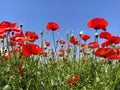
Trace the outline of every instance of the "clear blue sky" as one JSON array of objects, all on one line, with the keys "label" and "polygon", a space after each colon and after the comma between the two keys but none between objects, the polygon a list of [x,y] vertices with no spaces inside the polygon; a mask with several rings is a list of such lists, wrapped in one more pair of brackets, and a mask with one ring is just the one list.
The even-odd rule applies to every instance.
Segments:
[{"label": "clear blue sky", "polygon": [[[59,35],[58,33],[55,37],[59,38],[60,39],[64,39],[64,37],[68,30],[73,30],[75,35],[78,37],[78,35],[81,30],[90,35],[94,35],[94,30],[92,29],[87,28],[87,22],[91,19],[96,17],[100,17],[105,18],[109,23],[109,25],[106,30],[116,35],[120,35],[119,31],[120,27],[120,0],[0,0],[0,22],[4,21],[4,20],[12,22],[16,22],[19,25],[21,22],[23,25],[23,30],[26,31],[31,30],[29,31],[34,31],[37,33],[38,33],[42,30],[44,30],[46,34],[46,25],[49,21],[53,21],[57,22],[60,26]],[[52,40],[51,34],[51,30],[48,34],[47,38],[48,40]]]}]

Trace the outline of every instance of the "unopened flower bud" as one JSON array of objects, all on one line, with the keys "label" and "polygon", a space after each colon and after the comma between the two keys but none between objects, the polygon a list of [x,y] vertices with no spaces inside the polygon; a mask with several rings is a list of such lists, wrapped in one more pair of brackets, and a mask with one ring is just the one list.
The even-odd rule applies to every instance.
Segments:
[{"label": "unopened flower bud", "polygon": [[47,46],[45,45],[42,47],[45,49],[47,49]]},{"label": "unopened flower bud", "polygon": [[40,33],[42,36],[43,32],[43,31],[41,31]]},{"label": "unopened flower bud", "polygon": [[74,34],[71,34],[71,37],[74,37]]},{"label": "unopened flower bud", "polygon": [[20,27],[22,30],[23,25],[24,24],[20,23]]},{"label": "unopened flower bud", "polygon": [[98,33],[95,33],[95,37],[97,38],[98,37]]},{"label": "unopened flower bud", "polygon": [[63,44],[61,44],[61,48],[63,48]]},{"label": "unopened flower bud", "polygon": [[1,43],[4,42],[4,39],[1,39]]},{"label": "unopened flower bud", "polygon": [[82,36],[84,34],[83,31],[80,31],[79,35]]},{"label": "unopened flower bud", "polygon": [[13,30],[11,34],[14,35],[14,31]]},{"label": "unopened flower bud", "polygon": [[60,40],[56,39],[56,43],[58,43],[58,41]]}]

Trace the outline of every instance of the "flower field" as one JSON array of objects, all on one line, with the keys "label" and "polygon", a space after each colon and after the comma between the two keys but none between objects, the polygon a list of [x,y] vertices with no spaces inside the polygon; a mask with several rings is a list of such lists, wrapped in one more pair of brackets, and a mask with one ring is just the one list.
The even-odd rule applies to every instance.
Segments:
[{"label": "flower field", "polygon": [[[120,49],[119,45],[120,41],[120,37],[112,34],[111,33],[107,31],[108,21],[107,21],[103,18],[95,18],[90,20],[89,20],[87,24],[88,28],[94,29],[93,30],[94,36],[89,36],[91,35],[86,34],[82,31],[78,34],[79,38],[72,33],[68,32],[65,38],[66,39],[58,39],[56,41],[55,34],[58,29],[59,31],[60,25],[55,22],[48,22],[46,25],[46,30],[52,34],[51,37],[52,41],[48,41],[43,37],[45,36],[44,31],[42,31],[38,34],[34,32],[30,31],[25,32],[22,28],[22,24],[18,26],[16,23],[13,23],[8,21],[4,21],[0,23],[0,49],[1,47],[0,54],[0,90],[120,90]],[[104,39],[104,42],[98,43],[99,39]],[[88,40],[92,37],[94,37],[93,41]],[[40,45],[36,43],[37,39],[40,43]],[[100,34],[97,30],[101,30]],[[83,43],[80,42],[82,41]]]}]

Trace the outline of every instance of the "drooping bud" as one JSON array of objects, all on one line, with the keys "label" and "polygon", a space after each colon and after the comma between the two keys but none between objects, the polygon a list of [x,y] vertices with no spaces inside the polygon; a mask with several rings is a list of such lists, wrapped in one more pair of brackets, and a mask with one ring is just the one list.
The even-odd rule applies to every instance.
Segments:
[{"label": "drooping bud", "polygon": [[80,31],[79,35],[82,36],[84,34],[83,31]]},{"label": "drooping bud", "polygon": [[41,36],[43,33],[43,31],[40,31]]},{"label": "drooping bud", "polygon": [[23,25],[24,24],[20,23],[20,27],[22,30]]},{"label": "drooping bud", "polygon": [[98,37],[98,33],[96,33],[94,34],[96,38]]}]

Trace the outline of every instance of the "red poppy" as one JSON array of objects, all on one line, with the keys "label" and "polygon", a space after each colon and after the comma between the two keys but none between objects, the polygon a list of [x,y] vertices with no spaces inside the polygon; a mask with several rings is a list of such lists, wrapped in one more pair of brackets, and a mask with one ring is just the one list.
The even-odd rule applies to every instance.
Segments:
[{"label": "red poppy", "polygon": [[50,42],[46,41],[45,44],[46,46],[50,46]]},{"label": "red poppy", "polygon": [[14,41],[10,41],[9,43],[8,41],[8,46],[15,46],[16,44],[16,42]]},{"label": "red poppy", "polygon": [[50,30],[55,31],[59,29],[59,25],[55,22],[49,22],[46,27],[47,30]]},{"label": "red poppy", "polygon": [[111,44],[109,40],[106,41],[101,44],[103,48],[104,47],[105,47]]},{"label": "red poppy", "polygon": [[63,53],[64,51],[64,49],[60,49],[57,51]]},{"label": "red poppy", "polygon": [[[16,38],[25,38],[25,36],[22,30],[20,32],[15,34],[11,37],[10,36],[10,40],[16,41]],[[18,41],[20,41],[19,39]],[[22,42],[23,42],[23,41],[22,40]]]},{"label": "red poppy", "polygon": [[9,60],[9,56],[6,54],[5,53],[4,58],[7,62]]},{"label": "red poppy", "polygon": [[119,44],[120,42],[120,37],[112,35],[111,36],[111,37],[106,40],[106,41],[102,43],[102,47],[103,47],[114,44]]},{"label": "red poppy", "polygon": [[87,24],[89,28],[94,28],[96,30],[101,29],[105,31],[106,31],[106,27],[108,26],[108,22],[103,18],[95,18],[91,20],[87,23]]},{"label": "red poppy", "polygon": [[63,61],[67,61],[67,57],[65,55],[63,58]]},{"label": "red poppy", "polygon": [[99,44],[96,42],[92,42],[88,43],[88,48],[90,48],[94,49],[99,47]]},{"label": "red poppy", "polygon": [[82,35],[81,38],[83,40],[86,42],[89,38],[90,40],[90,36],[88,35]]},{"label": "red poppy", "polygon": [[6,38],[8,36],[4,33],[2,34],[0,34],[0,38]]},{"label": "red poppy", "polygon": [[19,68],[20,74],[21,76],[24,75],[24,70],[22,65],[20,65]]},{"label": "red poppy", "polygon": [[111,48],[99,48],[93,53],[97,56],[99,57],[110,58],[114,58],[112,57],[117,55],[117,54],[116,50],[115,50]]},{"label": "red poppy", "polygon": [[108,32],[101,32],[99,36],[101,38],[110,39],[112,35]]},{"label": "red poppy", "polygon": [[58,55],[59,57],[63,57],[64,55],[64,53],[59,53]]},{"label": "red poppy", "polygon": [[43,57],[47,57],[47,52],[44,52],[42,53]]},{"label": "red poppy", "polygon": [[11,53],[9,54],[16,54],[21,51],[20,50],[20,49],[17,48],[13,50],[8,51]]},{"label": "red poppy", "polygon": [[119,44],[120,42],[120,37],[112,35],[110,39],[109,37],[108,39],[111,45],[112,44]]},{"label": "red poppy", "polygon": [[67,54],[69,54],[71,50],[70,48],[67,48],[66,51]]},{"label": "red poppy", "polygon": [[82,44],[80,45],[82,49],[87,48],[87,45],[86,44]]},{"label": "red poppy", "polygon": [[80,76],[78,75],[71,75],[68,81],[68,85],[70,86],[74,83],[75,83],[80,80]]},{"label": "red poppy", "polygon": [[5,31],[3,28],[0,28],[0,34],[3,34]]},{"label": "red poppy", "polygon": [[27,31],[25,34],[26,37],[29,38],[29,41],[32,42],[36,41],[38,38],[38,34],[37,34],[34,32]]},{"label": "red poppy", "polygon": [[24,56],[28,57],[32,54],[36,54],[34,55],[42,53],[44,49],[35,44],[25,44],[27,45],[23,45],[22,50],[22,52]]},{"label": "red poppy", "polygon": [[61,44],[65,44],[67,43],[63,40],[59,40],[59,43]]},{"label": "red poppy", "polygon": [[72,36],[70,38],[70,42],[75,45],[78,45],[79,43],[78,39],[76,37]]},{"label": "red poppy", "polygon": [[20,32],[20,28],[15,24],[17,23],[13,23],[6,21],[4,21],[0,23],[0,28],[2,28],[6,31],[5,32],[9,31],[9,32],[13,31]]}]

